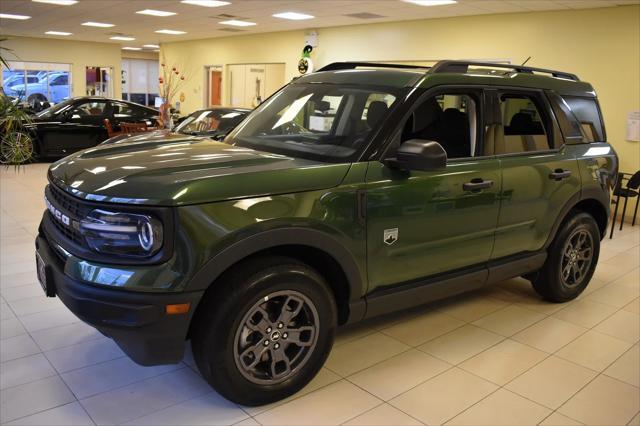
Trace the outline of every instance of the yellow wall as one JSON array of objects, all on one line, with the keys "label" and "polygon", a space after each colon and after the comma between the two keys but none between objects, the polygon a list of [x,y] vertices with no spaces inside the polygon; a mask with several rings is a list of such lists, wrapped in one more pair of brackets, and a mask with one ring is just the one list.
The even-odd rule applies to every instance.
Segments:
[{"label": "yellow wall", "polygon": [[[626,116],[629,111],[640,109],[640,6],[618,7],[578,10],[476,16],[339,27],[319,29],[319,45],[313,56],[316,66],[346,60],[423,61],[441,59],[506,59],[518,64],[531,55],[530,65],[570,71],[594,85],[600,100],[607,128],[608,137],[620,156],[621,170],[632,171],[640,169],[640,142],[625,142]],[[304,30],[276,33],[211,39],[163,44],[162,51],[169,63],[176,62],[187,66],[193,74],[184,90],[187,99],[182,104],[183,113],[203,107],[204,66],[240,63],[286,62],[287,80],[297,75],[297,64],[303,44]]]},{"label": "yellow wall", "polygon": [[140,59],[159,60],[159,53],[151,51],[137,51],[123,50],[121,55],[123,59],[127,58],[128,59]]},{"label": "yellow wall", "polygon": [[[9,40],[2,42],[2,46],[14,50],[15,57],[8,53],[7,60],[38,62],[67,63],[72,65],[72,96],[84,96],[86,92],[86,66],[112,67],[114,71],[114,76],[120,76],[122,54],[120,45],[111,43],[82,42],[66,40],[20,37],[9,36]],[[121,91],[121,78],[114,78],[114,97],[120,97]]]}]

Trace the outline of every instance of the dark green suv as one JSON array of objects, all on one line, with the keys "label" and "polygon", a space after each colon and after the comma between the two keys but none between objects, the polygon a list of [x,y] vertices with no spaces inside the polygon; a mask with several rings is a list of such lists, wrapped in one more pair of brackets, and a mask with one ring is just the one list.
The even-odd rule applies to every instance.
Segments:
[{"label": "dark green suv", "polygon": [[259,106],[222,142],[186,138],[90,148],[51,165],[46,190],[47,207],[36,242],[39,277],[48,297],[56,295],[80,318],[114,339],[133,360],[144,365],[179,362],[190,338],[198,368],[213,387],[230,400],[251,406],[281,399],[301,389],[319,371],[331,349],[337,325],[421,304],[518,276],[527,277],[542,297],[556,303],[578,297],[592,278],[609,215],[609,192],[617,174],[617,156],[607,141],[594,88],[570,73],[501,64],[442,61],[430,68],[364,63],[336,63],[291,82]]}]

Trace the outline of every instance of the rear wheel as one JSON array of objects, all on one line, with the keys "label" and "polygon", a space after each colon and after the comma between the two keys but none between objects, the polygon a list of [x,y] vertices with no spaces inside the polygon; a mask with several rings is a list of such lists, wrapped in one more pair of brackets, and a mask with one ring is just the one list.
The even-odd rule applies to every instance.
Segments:
[{"label": "rear wheel", "polygon": [[322,276],[308,266],[294,259],[276,256],[253,259],[240,265],[225,275],[199,307],[192,342],[195,361],[204,377],[220,394],[237,403],[245,405],[259,405],[282,399],[298,391],[314,377],[322,366],[333,344],[337,319],[335,303],[330,289]]},{"label": "rear wheel", "polygon": [[565,222],[557,234],[549,249],[547,259],[542,269],[532,277],[532,283],[536,291],[547,300],[555,302],[565,302],[576,298],[586,287],[592,278],[598,260],[600,245],[600,234],[597,224],[592,216],[583,212],[577,212]]},{"label": "rear wheel", "polygon": [[34,150],[34,143],[32,138],[28,133],[20,131],[13,131],[3,136],[0,142],[0,163],[8,165],[17,165],[27,163],[35,157]]}]

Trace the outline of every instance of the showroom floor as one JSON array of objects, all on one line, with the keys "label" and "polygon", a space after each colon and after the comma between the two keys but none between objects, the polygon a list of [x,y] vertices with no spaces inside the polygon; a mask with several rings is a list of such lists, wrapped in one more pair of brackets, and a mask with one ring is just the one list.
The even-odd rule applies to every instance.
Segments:
[{"label": "showroom floor", "polygon": [[189,353],[179,365],[139,367],[123,355],[114,343],[74,317],[57,299],[46,299],[36,281],[33,241],[43,209],[43,190],[47,165],[37,163],[16,172],[13,168],[0,170],[1,222],[1,311],[0,423],[44,425],[116,424],[123,423],[146,425],[235,424],[320,424],[387,425],[422,424],[605,424],[609,425],[640,424],[640,226],[628,227],[603,243],[600,263],[588,291],[575,301],[563,305],[541,302],[524,280],[515,279],[469,295],[343,329],[325,367],[309,386],[289,400],[263,407],[239,407],[217,396],[199,376]]}]

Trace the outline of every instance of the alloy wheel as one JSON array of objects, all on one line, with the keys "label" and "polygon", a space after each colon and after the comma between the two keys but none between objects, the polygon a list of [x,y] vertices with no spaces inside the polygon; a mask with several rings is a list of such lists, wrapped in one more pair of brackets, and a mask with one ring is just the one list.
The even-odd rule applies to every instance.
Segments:
[{"label": "alloy wheel", "polygon": [[578,229],[568,238],[563,250],[563,255],[561,263],[561,278],[563,283],[568,287],[573,287],[581,284],[585,276],[588,272],[592,262],[594,250],[594,245],[592,236],[586,229]]},{"label": "alloy wheel", "polygon": [[318,338],[319,317],[314,303],[302,293],[291,290],[273,292],[256,302],[245,314],[236,332],[234,342],[234,360],[239,371],[246,379],[254,383],[266,385],[276,384],[287,380],[304,366],[313,352]]}]

